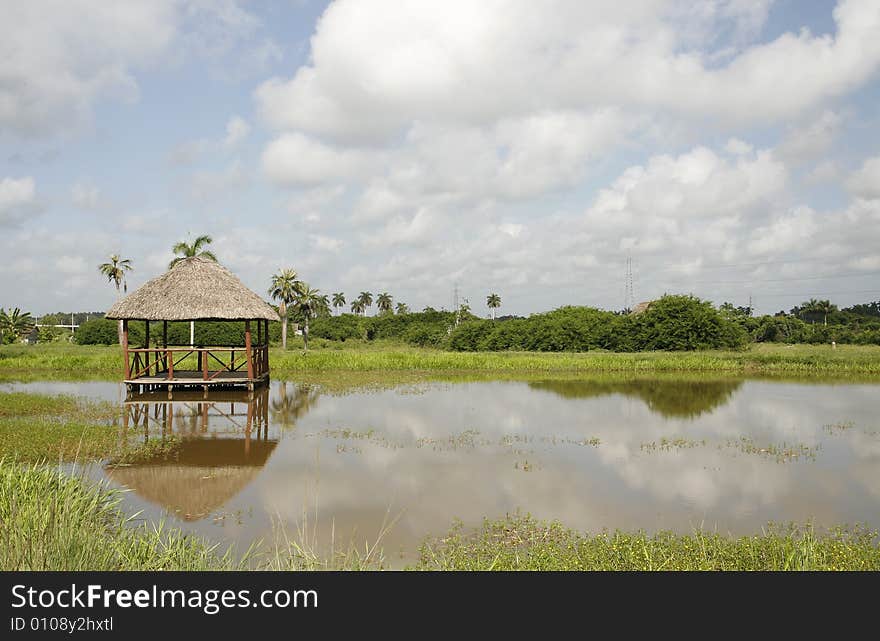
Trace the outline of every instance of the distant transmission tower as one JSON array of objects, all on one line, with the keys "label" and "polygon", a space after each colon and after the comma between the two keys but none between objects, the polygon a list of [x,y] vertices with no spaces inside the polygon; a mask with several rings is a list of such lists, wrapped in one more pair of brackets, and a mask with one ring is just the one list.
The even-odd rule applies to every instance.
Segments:
[{"label": "distant transmission tower", "polygon": [[455,326],[458,326],[460,320],[459,301],[459,291],[457,282],[454,283],[453,302],[453,310],[455,314]]},{"label": "distant transmission tower", "polygon": [[630,310],[634,307],[635,302],[632,267],[632,260],[629,256],[626,261],[625,290],[624,310]]}]

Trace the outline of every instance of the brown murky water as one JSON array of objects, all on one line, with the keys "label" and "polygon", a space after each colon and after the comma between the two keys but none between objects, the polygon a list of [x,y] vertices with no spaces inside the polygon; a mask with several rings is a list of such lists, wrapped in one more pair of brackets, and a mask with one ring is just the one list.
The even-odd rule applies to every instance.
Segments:
[{"label": "brown murky water", "polygon": [[[326,541],[333,529],[337,541],[373,542],[385,522],[397,519],[383,543],[392,566],[412,559],[425,535],[445,533],[456,518],[470,526],[517,510],[583,530],[632,529],[689,531],[698,526],[739,534],[759,531],[767,522],[814,521],[820,526],[858,522],[880,527],[880,384],[812,384],[741,380],[644,378],[515,382],[422,383],[384,390],[331,394],[314,385],[278,381],[250,402],[232,397],[156,399],[128,405],[128,439],[177,435],[183,442],[176,459],[90,472],[126,489],[125,507],[215,540],[243,543],[273,536],[273,520],[294,531],[304,523]],[[29,383],[14,388],[119,399],[119,387],[110,383]]]}]

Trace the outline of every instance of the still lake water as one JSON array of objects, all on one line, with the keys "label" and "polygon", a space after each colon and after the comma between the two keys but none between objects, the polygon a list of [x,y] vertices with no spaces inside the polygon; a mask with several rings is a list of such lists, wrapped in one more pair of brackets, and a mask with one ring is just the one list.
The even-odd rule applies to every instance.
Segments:
[{"label": "still lake water", "polygon": [[[391,566],[412,560],[424,536],[445,534],[455,518],[469,526],[519,510],[581,530],[630,529],[690,531],[697,526],[737,534],[756,533],[769,522],[814,521],[818,526],[860,522],[880,528],[880,385],[796,383],[757,380],[641,378],[623,379],[419,383],[381,390],[327,393],[320,386],[277,381],[251,405],[251,430],[247,429],[248,402],[181,402],[130,406],[128,438],[139,439],[173,433],[185,439],[176,462],[109,469],[93,466],[89,474],[128,489],[124,506],[213,540],[247,544],[258,538],[272,539],[273,521],[283,521],[292,532],[307,517],[322,539],[335,529],[336,541],[374,542],[385,520],[398,519],[382,544]],[[69,394],[118,402],[121,392],[117,383],[43,383],[1,384],[0,388]]]}]

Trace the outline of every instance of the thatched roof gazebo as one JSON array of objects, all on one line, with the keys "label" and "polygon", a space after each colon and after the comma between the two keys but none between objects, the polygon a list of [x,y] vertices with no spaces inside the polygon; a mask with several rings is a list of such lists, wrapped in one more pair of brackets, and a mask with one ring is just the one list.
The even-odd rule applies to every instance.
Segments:
[{"label": "thatched roof gazebo", "polygon": [[[269,321],[279,321],[278,313],[257,294],[249,289],[230,271],[215,261],[200,257],[190,257],[180,261],[163,275],[149,281],[131,294],[114,304],[105,318],[123,320],[122,342],[125,380],[129,390],[147,391],[157,388],[168,388],[191,385],[214,386],[245,386],[251,391],[255,385],[267,382],[269,377],[268,347]],[[168,321],[202,321],[244,322],[244,345],[210,345],[168,346]],[[130,321],[145,321],[144,345],[141,349],[129,346],[128,326]],[[150,322],[162,321],[162,344],[150,347]],[[256,322],[256,341],[252,333],[252,322]],[[194,359],[197,367],[190,367]]]}]

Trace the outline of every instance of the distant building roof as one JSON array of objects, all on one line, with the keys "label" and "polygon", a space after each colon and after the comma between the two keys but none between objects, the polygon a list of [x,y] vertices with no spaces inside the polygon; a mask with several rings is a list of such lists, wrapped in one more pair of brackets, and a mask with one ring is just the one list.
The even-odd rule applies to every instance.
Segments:
[{"label": "distant building roof", "polygon": [[647,301],[639,303],[631,310],[630,315],[635,315],[640,314],[646,312],[649,308],[655,301]]}]

